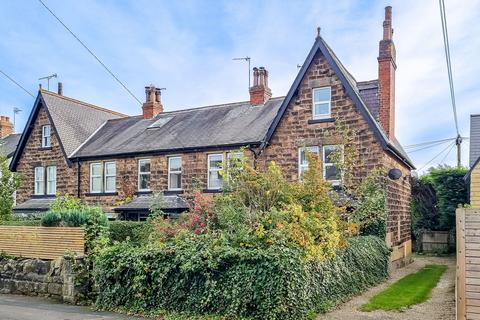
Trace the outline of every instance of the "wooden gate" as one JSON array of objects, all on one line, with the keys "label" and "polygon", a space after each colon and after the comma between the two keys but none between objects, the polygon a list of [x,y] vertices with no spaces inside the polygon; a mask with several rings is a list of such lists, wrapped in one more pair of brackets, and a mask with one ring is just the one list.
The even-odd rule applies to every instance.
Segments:
[{"label": "wooden gate", "polygon": [[456,286],[456,306],[457,320],[474,319],[480,319],[480,209],[457,209],[456,214],[457,259]]},{"label": "wooden gate", "polygon": [[38,227],[16,226],[0,226],[0,252],[13,256],[30,258],[51,259],[55,259],[62,256],[67,252],[73,252],[79,255],[84,255],[85,233],[83,228],[69,227]]}]

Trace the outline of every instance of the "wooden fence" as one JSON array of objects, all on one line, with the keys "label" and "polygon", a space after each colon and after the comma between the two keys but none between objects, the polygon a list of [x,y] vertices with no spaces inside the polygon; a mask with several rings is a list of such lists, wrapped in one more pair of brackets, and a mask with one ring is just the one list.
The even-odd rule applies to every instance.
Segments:
[{"label": "wooden fence", "polygon": [[16,226],[0,226],[0,251],[13,256],[30,258],[51,259],[55,259],[64,255],[67,251],[76,253],[78,255],[84,255],[85,233],[83,228],[63,227],[38,227]]}]

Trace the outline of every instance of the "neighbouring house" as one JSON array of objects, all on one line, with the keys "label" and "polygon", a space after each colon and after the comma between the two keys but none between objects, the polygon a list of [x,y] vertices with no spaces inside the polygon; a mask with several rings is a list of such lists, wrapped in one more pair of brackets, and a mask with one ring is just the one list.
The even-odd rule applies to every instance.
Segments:
[{"label": "neighbouring house", "polygon": [[395,136],[395,78],[396,62],[391,7],[386,7],[383,25],[383,37],[379,43],[378,68],[378,79],[359,82],[349,73],[319,33],[286,97],[273,97],[268,84],[269,74],[265,67],[253,68],[253,85],[250,89],[250,99],[246,101],[174,111],[164,111],[160,90],[152,85],[145,88],[146,99],[140,116],[127,116],[41,89],[11,164],[11,170],[23,173],[24,183],[18,194],[17,212],[38,212],[45,210],[55,194],[72,194],[91,204],[98,204],[124,218],[142,220],[148,215],[153,193],[164,193],[164,211],[173,213],[183,211],[189,206],[182,195],[194,189],[209,193],[221,192],[223,182],[222,171],[223,164],[233,157],[238,157],[239,148],[257,167],[264,167],[273,159],[281,167],[288,179],[297,180],[308,167],[305,150],[318,154],[323,164],[324,178],[335,185],[342,185],[341,177],[335,164],[329,157],[329,153],[342,147],[335,133],[336,119],[358,132],[354,144],[358,152],[356,175],[360,178],[366,176],[372,168],[396,169],[397,180],[386,179],[388,202],[387,241],[393,249],[392,260],[400,264],[409,259],[411,251],[410,228],[410,174],[414,167]]},{"label": "neighbouring house", "polygon": [[13,131],[13,125],[11,122],[9,117],[5,116],[0,116],[0,155],[6,157],[8,162],[10,162],[16,149],[21,136],[21,134],[15,134]]},{"label": "neighbouring house", "polygon": [[480,168],[479,164],[480,160],[480,114],[473,114],[470,118],[470,140],[469,161],[469,165],[470,169],[465,178],[467,184],[470,203],[472,207],[476,208],[480,208]]}]

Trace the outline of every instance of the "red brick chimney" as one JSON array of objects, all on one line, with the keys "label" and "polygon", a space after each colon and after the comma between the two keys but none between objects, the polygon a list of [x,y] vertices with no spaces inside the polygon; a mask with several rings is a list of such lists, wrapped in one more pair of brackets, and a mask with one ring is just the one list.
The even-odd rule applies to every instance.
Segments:
[{"label": "red brick chimney", "polygon": [[385,19],[383,23],[383,38],[379,43],[378,71],[379,91],[379,117],[380,123],[390,139],[394,139],[395,117],[395,83],[396,55],[395,48],[392,37],[393,36],[392,19],[392,7],[388,5],[385,9]]},{"label": "red brick chimney", "polygon": [[13,125],[10,121],[10,118],[6,116],[0,116],[0,138],[3,138],[13,133]]},{"label": "red brick chimney", "polygon": [[270,89],[268,86],[268,71],[263,67],[258,68],[254,67],[253,70],[253,85],[250,89],[250,105],[259,105],[263,104],[271,98],[272,94]]},{"label": "red brick chimney", "polygon": [[146,102],[142,105],[143,115],[144,119],[149,119],[154,117],[163,111],[163,107],[161,103],[161,89],[157,88],[152,84],[152,85],[145,87],[146,98]]}]

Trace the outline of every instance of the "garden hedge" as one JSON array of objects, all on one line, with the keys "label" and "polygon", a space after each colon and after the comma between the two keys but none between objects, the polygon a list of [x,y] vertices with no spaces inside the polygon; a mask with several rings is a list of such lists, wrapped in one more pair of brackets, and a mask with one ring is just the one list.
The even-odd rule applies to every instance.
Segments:
[{"label": "garden hedge", "polygon": [[373,236],[351,238],[346,248],[339,250],[337,257],[321,262],[306,262],[300,251],[284,247],[255,248],[247,249],[234,248],[217,241],[200,237],[162,246],[137,248],[127,243],[118,244],[103,251],[96,263],[95,275],[96,285],[101,288],[97,300],[97,307],[104,309],[122,309],[138,313],[160,310],[198,314],[216,314],[236,319],[241,317],[257,319],[308,319],[318,312],[324,311],[333,305],[387,278],[387,270],[390,252],[382,240]]},{"label": "garden hedge", "polygon": [[147,222],[125,221],[110,221],[108,225],[109,225],[110,240],[113,242],[122,242],[129,241],[133,244],[139,245],[140,244],[144,244],[152,231],[152,225]]}]

